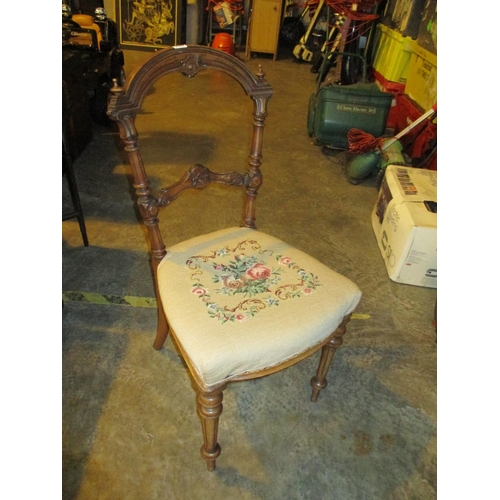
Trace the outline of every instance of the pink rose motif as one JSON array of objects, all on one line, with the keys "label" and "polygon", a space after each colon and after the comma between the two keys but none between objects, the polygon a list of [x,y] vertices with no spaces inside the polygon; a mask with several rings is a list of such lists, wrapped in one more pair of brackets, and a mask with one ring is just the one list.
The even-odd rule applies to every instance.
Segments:
[{"label": "pink rose motif", "polygon": [[235,279],[234,277],[230,276],[226,276],[224,277],[223,278],[223,284],[227,287],[231,289],[237,289],[242,288],[244,287],[247,280],[244,276],[240,279]]},{"label": "pink rose motif", "polygon": [[244,321],[246,318],[247,317],[243,314],[237,314],[235,317],[236,320],[240,322]]},{"label": "pink rose motif", "polygon": [[192,293],[200,297],[204,296],[207,292],[207,290],[201,287],[193,287],[191,291],[192,291]]},{"label": "pink rose motif", "polygon": [[305,288],[303,291],[304,294],[310,294],[314,291],[310,288]]},{"label": "pink rose motif", "polygon": [[288,265],[292,263],[292,260],[288,257],[284,257],[280,260],[280,264],[284,265]]},{"label": "pink rose motif", "polygon": [[220,265],[214,265],[214,269],[217,270],[223,270],[224,268],[224,266],[223,266],[219,264]]},{"label": "pink rose motif", "polygon": [[264,279],[269,278],[271,274],[271,270],[267,267],[261,263],[257,263],[251,268],[247,270],[245,274],[251,279],[260,280]]}]

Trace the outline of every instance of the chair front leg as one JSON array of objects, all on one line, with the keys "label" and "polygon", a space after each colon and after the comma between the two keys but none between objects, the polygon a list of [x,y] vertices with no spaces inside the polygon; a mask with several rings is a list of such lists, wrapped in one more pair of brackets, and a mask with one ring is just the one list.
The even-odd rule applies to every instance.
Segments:
[{"label": "chair front leg", "polygon": [[221,452],[221,448],[217,440],[218,436],[218,430],[219,416],[221,415],[223,408],[222,402],[223,398],[223,391],[227,385],[225,385],[212,391],[208,391],[197,389],[197,409],[201,420],[204,442],[201,448],[201,455],[206,461],[208,470],[213,471],[216,467],[216,460]]},{"label": "chair front leg", "polygon": [[314,403],[317,401],[320,391],[327,386],[327,382],[326,377],[331,364],[331,362],[336,351],[343,344],[343,336],[346,332],[346,327],[351,318],[350,314],[344,318],[343,321],[335,331],[329,341],[322,348],[320,360],[316,375],[311,380],[311,385],[313,389],[311,399]]}]

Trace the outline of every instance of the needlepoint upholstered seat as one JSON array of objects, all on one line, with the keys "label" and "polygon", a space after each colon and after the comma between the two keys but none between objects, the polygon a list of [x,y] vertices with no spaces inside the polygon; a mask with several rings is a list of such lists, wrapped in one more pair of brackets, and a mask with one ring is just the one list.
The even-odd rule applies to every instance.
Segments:
[{"label": "needlepoint upholstered seat", "polygon": [[[218,443],[218,423],[222,410],[222,394],[228,383],[265,376],[288,367],[321,349],[319,367],[311,381],[313,402],[326,385],[326,375],[335,351],[341,344],[351,314],[360,300],[361,293],[355,284],[297,248],[255,228],[256,196],[263,180],[261,172],[263,131],[268,101],[273,91],[261,70],[256,76],[236,57],[208,47],[184,46],[161,50],[141,67],[122,88],[114,88],[107,112],[118,124],[132,168],[139,208],[150,238],[158,304],[158,329],[154,347],[160,350],[170,332],[189,369],[197,394],[197,409],[202,422],[203,442],[201,452],[209,470],[213,470],[221,449]],[[203,70],[222,71],[236,80],[253,102],[253,131],[246,173],[231,172],[216,173],[201,165],[195,165],[177,182],[153,195],[139,146],[135,118],[150,87],[160,77],[175,71],[192,78]],[[201,189],[213,182],[238,187],[245,192],[244,212],[240,227],[223,228],[165,248],[159,227],[158,213],[188,188]]]}]

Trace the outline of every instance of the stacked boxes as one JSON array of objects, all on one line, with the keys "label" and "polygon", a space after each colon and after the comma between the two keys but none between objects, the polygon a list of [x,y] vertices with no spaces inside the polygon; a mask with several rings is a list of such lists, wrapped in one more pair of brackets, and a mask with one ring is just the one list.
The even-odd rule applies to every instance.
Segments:
[{"label": "stacked boxes", "polygon": [[[394,136],[437,104],[437,55],[420,46],[418,42],[383,24],[377,25],[376,48],[373,64],[373,75],[377,84],[382,91],[392,93],[394,97],[387,119],[386,126]],[[437,126],[434,118],[434,123],[415,130],[402,141],[406,149],[407,144],[415,140],[411,150],[404,150],[412,160],[412,164],[430,166],[437,169],[436,155],[432,150],[436,148]],[[432,31],[435,35],[435,25]]]},{"label": "stacked boxes", "polygon": [[405,91],[407,95],[426,111],[430,109],[437,101],[437,57],[436,55],[421,47],[415,42],[413,45],[413,50],[407,76],[407,83]]},{"label": "stacked boxes", "polygon": [[374,59],[373,66],[376,71],[383,79],[400,84],[405,84],[407,80],[407,76],[412,52],[412,39],[404,36],[382,24],[378,24],[377,28],[380,32],[377,51]]},{"label": "stacked boxes", "polygon": [[[374,58],[373,67],[373,72],[376,82],[381,90],[385,92],[390,92],[395,96],[404,94],[412,50],[412,39],[404,36],[397,32],[382,24],[377,24],[377,50]],[[395,116],[397,103],[394,97],[387,120],[387,126],[390,130],[395,128]]]}]

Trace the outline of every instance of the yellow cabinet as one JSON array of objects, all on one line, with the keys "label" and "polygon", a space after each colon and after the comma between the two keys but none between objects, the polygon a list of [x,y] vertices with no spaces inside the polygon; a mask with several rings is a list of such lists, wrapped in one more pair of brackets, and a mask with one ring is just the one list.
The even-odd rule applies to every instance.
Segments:
[{"label": "yellow cabinet", "polygon": [[281,0],[253,0],[253,3],[248,36],[246,52],[249,56],[251,52],[272,53],[274,61],[277,56],[281,18],[282,4]]}]

